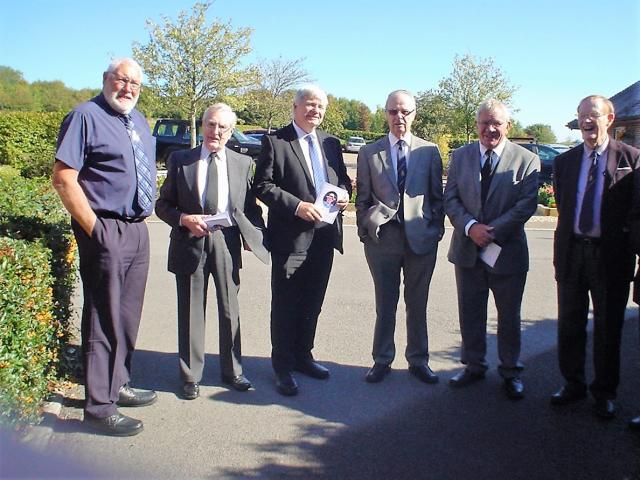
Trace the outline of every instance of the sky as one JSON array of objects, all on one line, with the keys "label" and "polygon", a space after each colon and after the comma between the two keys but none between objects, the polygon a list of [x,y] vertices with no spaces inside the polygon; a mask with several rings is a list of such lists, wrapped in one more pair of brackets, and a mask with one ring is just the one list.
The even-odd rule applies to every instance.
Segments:
[{"label": "sky", "polygon": [[[288,0],[216,0],[208,10],[208,20],[229,21],[234,28],[251,27],[251,51],[246,63],[281,57],[289,60],[304,58],[304,66],[316,83],[331,95],[362,101],[373,110],[384,103],[389,92],[400,88],[416,93],[437,88],[439,81],[451,74],[454,57],[470,54],[480,58],[492,58],[509,81],[518,87],[512,103],[513,115],[524,126],[536,123],[550,124],[559,141],[579,138],[579,133],[570,131],[564,124],[573,119],[579,99],[591,94],[613,95],[640,79],[640,2],[636,0],[533,0],[526,2],[499,0],[407,0],[398,3],[373,0],[324,0],[307,3]],[[71,88],[100,88],[102,74],[112,57],[130,56],[133,42],[148,42],[147,20],[162,24],[163,16],[175,19],[181,10],[191,10],[194,0],[139,0],[130,2],[22,0],[4,3],[0,15],[0,64],[20,71],[28,82],[61,80]]]}]

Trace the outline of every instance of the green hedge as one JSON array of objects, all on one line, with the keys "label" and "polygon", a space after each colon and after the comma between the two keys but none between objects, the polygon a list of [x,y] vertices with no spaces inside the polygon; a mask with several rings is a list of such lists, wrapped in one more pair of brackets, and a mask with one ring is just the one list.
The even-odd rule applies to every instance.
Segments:
[{"label": "green hedge", "polygon": [[66,112],[0,112],[0,164],[9,165],[20,171],[21,175],[26,177],[49,176],[54,161],[56,142],[59,129]]},{"label": "green hedge", "polygon": [[50,272],[51,252],[40,244],[0,237],[0,426],[15,426],[38,421],[40,403],[47,393],[51,382],[55,379],[55,368],[57,361],[57,350],[49,347],[56,344],[60,326],[53,320],[52,278]]},{"label": "green hedge", "polygon": [[[40,345],[50,353],[50,358],[57,358],[59,352],[69,339],[72,331],[71,322],[72,295],[76,279],[76,246],[71,229],[68,215],[64,209],[55,190],[50,185],[49,180],[40,178],[28,179],[21,177],[0,177],[0,236],[27,242],[34,248],[45,248],[51,252],[48,258],[48,270],[52,277],[49,296],[51,302],[48,319],[56,333],[55,337]],[[16,356],[12,358],[19,363],[24,362],[25,358],[20,358],[20,352],[16,352]],[[0,341],[4,343],[6,331],[2,331]],[[24,418],[32,418],[28,415]]]}]

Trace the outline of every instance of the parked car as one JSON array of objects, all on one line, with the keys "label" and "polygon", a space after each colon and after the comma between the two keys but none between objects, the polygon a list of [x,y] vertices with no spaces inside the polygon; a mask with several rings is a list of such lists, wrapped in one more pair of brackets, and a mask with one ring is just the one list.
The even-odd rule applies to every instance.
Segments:
[{"label": "parked car", "polygon": [[559,144],[556,143],[552,144],[546,144],[546,146],[548,146],[556,150],[560,153],[563,153],[568,150],[574,147],[572,146],[563,144]]},{"label": "parked car", "polygon": [[361,137],[351,136],[347,141],[344,148],[345,152],[355,153],[359,152],[360,148],[366,144],[365,139]]},{"label": "parked car", "polygon": [[535,153],[539,156],[541,164],[541,169],[539,175],[539,184],[553,184],[553,162],[556,156],[560,154],[559,151],[547,145],[528,142],[521,142],[516,140],[515,143],[517,143],[521,146]]},{"label": "parked car", "polygon": [[[173,151],[186,149],[190,148],[190,132],[191,128],[189,120],[173,119],[158,119],[153,130],[153,134],[156,138],[156,161],[159,166],[164,166],[168,157]],[[261,149],[261,142],[248,137],[235,128],[226,145],[226,146],[237,152],[250,156],[255,160],[259,154]],[[201,124],[201,120],[196,121],[197,135],[196,144],[202,144]]]}]

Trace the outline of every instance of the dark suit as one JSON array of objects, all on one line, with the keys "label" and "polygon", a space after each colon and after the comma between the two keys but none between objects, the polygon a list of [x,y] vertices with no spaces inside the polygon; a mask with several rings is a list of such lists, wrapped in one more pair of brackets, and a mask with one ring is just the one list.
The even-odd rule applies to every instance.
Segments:
[{"label": "dark suit", "polygon": [[[529,264],[527,243],[524,225],[537,209],[538,174],[540,167],[539,158],[524,148],[507,140],[494,171],[484,207],[481,202],[480,153],[479,143],[475,142],[455,150],[452,155],[444,197],[445,211],[455,228],[447,259],[455,265],[459,314],[462,338],[462,361],[470,371],[483,374],[488,367],[486,360],[486,329],[488,293],[492,291],[498,313],[498,351],[500,360],[499,373],[506,378],[516,377],[522,368],[520,361],[520,309]],[[465,234],[465,226],[473,219],[494,228],[495,241],[502,249],[493,268],[479,259],[479,247]]]},{"label": "dark suit", "polygon": [[[180,226],[180,214],[210,214],[215,212],[203,210],[197,186],[198,165],[201,152],[201,146],[194,149],[174,152],[169,158],[167,177],[160,191],[160,197],[156,205],[156,214],[172,227],[168,257],[168,270],[176,275],[178,303],[179,349],[181,374],[184,382],[200,382],[204,365],[204,339],[206,302],[209,274],[213,276],[215,282],[220,330],[220,365],[223,376],[234,377],[242,374],[238,299],[239,281],[239,270],[241,266],[241,237],[261,261],[268,264],[269,256],[264,244],[263,234],[264,224],[259,207],[251,191],[251,159],[225,148],[229,186],[229,213],[237,225],[213,232],[203,237],[196,237],[186,228]],[[207,189],[218,188],[208,184]]]},{"label": "dark suit", "polygon": [[586,327],[589,310],[589,293],[592,297],[594,317],[594,352],[595,378],[589,389],[596,398],[614,399],[619,381],[620,342],[624,316],[635,265],[630,233],[629,214],[634,196],[639,188],[637,170],[640,166],[640,151],[610,138],[601,205],[601,237],[591,244],[580,241],[574,236],[574,225],[578,183],[585,145],[580,145],[557,157],[554,162],[555,194],[558,207],[558,221],[554,241],[554,262],[558,291],[558,350],[560,369],[570,388],[583,391],[586,385],[584,367],[585,361]]},{"label": "dark suit", "polygon": [[406,306],[407,340],[406,357],[409,364],[415,366],[426,365],[428,361],[427,306],[429,287],[436,261],[437,247],[444,231],[444,215],[442,197],[442,161],[436,145],[412,135],[409,147],[409,159],[403,203],[403,221],[399,224],[397,214],[400,203],[396,171],[392,165],[390,138],[386,136],[373,144],[364,147],[359,151],[357,177],[358,185],[356,202],[358,233],[363,243],[367,260],[374,282],[377,314],[374,334],[373,355],[375,363],[389,365],[395,358],[394,337],[397,305],[399,297],[401,270],[404,276],[404,295]]},{"label": "dark suit", "polygon": [[[271,242],[272,262],[272,293],[271,318],[272,362],[276,373],[290,372],[297,361],[310,359],[314,341],[317,321],[323,302],[332,265],[334,248],[342,253],[342,218],[339,214],[334,224],[315,224],[295,216],[296,209],[301,201],[313,203],[316,198],[312,172],[308,168],[293,125],[289,125],[262,139],[262,151],[257,163],[254,186],[257,197],[269,207],[268,214],[267,231]],[[316,131],[329,183],[351,191],[350,182],[343,160],[339,140],[317,129]]]}]

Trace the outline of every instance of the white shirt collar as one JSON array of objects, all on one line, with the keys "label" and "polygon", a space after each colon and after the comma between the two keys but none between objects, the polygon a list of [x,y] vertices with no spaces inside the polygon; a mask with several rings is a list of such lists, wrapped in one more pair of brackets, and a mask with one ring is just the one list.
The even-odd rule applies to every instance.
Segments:
[{"label": "white shirt collar", "polygon": [[[400,139],[393,134],[393,133],[389,132],[388,137],[391,147],[395,146]],[[412,135],[410,132],[406,132],[408,133],[402,138],[408,146],[411,145]]]},{"label": "white shirt collar", "polygon": [[[212,152],[208,150],[208,148],[203,144],[202,143],[201,148],[200,160],[208,161],[208,157]],[[226,147],[223,147],[220,151],[216,152],[220,160],[225,161],[226,159],[226,152],[225,154]]]},{"label": "white shirt collar", "polygon": [[297,134],[298,139],[301,139],[306,137],[310,135],[314,137],[317,142],[317,136],[315,128],[312,132],[308,133],[298,126],[295,122],[296,121],[292,121],[292,124]]},{"label": "white shirt collar", "polygon": [[[495,147],[497,148],[492,149],[493,153],[499,158],[502,154],[506,144],[506,138],[505,138]],[[480,142],[478,142],[480,151],[481,158],[484,158],[487,150],[489,150]]]}]

